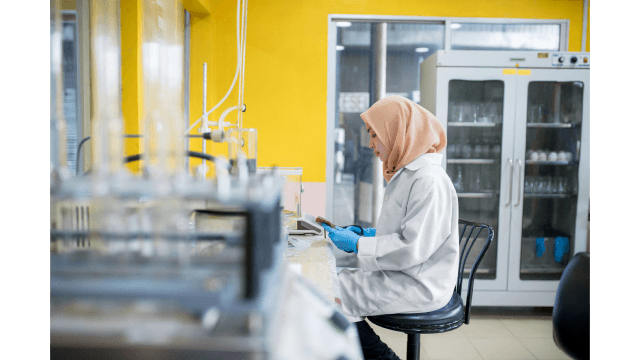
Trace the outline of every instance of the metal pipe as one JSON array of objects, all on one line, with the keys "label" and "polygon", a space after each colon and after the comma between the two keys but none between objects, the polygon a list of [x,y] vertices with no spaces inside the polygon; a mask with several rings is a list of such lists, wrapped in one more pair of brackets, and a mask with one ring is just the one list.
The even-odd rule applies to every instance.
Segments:
[{"label": "metal pipe", "polygon": [[[189,11],[185,10],[185,16],[184,23],[185,21],[184,39],[183,44],[184,42],[184,107],[185,129],[189,129],[190,108],[189,103],[190,105],[190,38],[191,30],[190,21],[191,17]],[[189,141],[185,141],[185,151],[190,151],[190,146]],[[185,171],[189,172],[189,162],[188,159],[185,163]]]},{"label": "metal pipe", "polygon": [[[387,23],[376,23],[372,24],[371,41],[373,57],[371,87],[371,105],[384,97],[386,92],[386,64],[387,42]],[[373,164],[372,173],[372,189],[373,193],[372,202],[372,226],[377,228],[377,222],[382,206],[384,190],[383,178],[383,166],[382,161],[373,155],[372,160]]]},{"label": "metal pipe", "polygon": [[[207,123],[207,114],[206,116],[207,109],[206,105],[207,85],[207,63],[203,63],[203,87],[202,112],[203,118],[201,121],[201,133],[205,133],[208,128]],[[203,137],[202,144],[202,152],[206,154],[206,141]],[[206,162],[203,158],[202,162],[202,166],[204,167],[206,166]],[[203,181],[206,177],[206,172],[203,172]]]},{"label": "metal pipe", "polygon": [[238,121],[237,125],[238,129],[242,129],[243,112],[245,111],[244,104],[244,89],[245,69],[246,39],[247,17],[247,11],[248,1],[244,0],[243,11],[243,23],[242,32],[241,53],[242,57],[241,64],[240,76],[239,89],[239,105],[241,109],[238,114]]},{"label": "metal pipe", "polygon": [[589,6],[589,2],[588,0],[584,0],[583,3],[583,12],[582,33],[581,52],[586,52],[586,40],[587,36],[588,20]]}]

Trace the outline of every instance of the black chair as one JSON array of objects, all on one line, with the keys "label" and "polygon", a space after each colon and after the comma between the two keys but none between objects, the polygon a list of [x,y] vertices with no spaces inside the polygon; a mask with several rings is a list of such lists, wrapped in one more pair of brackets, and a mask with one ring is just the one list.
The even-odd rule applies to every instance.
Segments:
[{"label": "black chair", "polygon": [[590,359],[590,254],[582,252],[577,254],[570,260],[561,277],[558,288],[552,315],[553,331],[553,337],[557,346],[569,356],[575,359]]},{"label": "black chair", "polygon": [[[391,314],[366,317],[373,323],[379,326],[390,330],[403,332],[408,335],[407,350],[407,360],[418,360],[420,355],[420,334],[439,333],[450,331],[460,327],[463,323],[469,324],[474,278],[479,264],[485,255],[494,238],[494,230],[489,225],[459,220],[459,224],[463,226],[460,235],[460,256],[457,281],[453,297],[454,303],[450,310],[436,312],[403,314]],[[481,241],[484,240],[484,246],[474,261],[469,274],[468,290],[466,304],[463,304],[461,293],[464,271],[464,267],[470,252],[483,230],[486,235],[481,237]]]}]

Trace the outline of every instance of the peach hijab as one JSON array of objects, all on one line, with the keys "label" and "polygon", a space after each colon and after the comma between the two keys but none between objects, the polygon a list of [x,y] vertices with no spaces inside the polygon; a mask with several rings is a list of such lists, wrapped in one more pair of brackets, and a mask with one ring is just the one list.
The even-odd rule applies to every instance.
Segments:
[{"label": "peach hijab", "polygon": [[437,153],[442,151],[447,143],[446,136],[442,125],[434,115],[421,106],[401,96],[394,95],[379,100],[368,109],[361,116],[368,128],[372,128],[388,151],[389,155],[387,159],[383,164],[384,177],[388,183],[395,173],[424,153]]}]

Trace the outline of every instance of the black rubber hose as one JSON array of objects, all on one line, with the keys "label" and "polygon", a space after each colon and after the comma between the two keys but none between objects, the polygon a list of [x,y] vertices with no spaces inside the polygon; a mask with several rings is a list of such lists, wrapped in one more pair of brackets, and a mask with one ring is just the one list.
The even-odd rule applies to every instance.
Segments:
[{"label": "black rubber hose", "polygon": [[78,146],[76,156],[76,176],[78,175],[79,171],[79,161],[80,159],[82,146],[83,146],[85,142],[91,139],[91,136],[85,137],[87,138],[82,139]]},{"label": "black rubber hose", "polygon": [[[91,139],[91,136],[87,136],[86,138],[82,139],[78,145],[76,156],[76,177],[79,172],[79,162],[82,148],[85,142]],[[194,157],[214,162],[215,157],[210,155],[199,152],[189,151],[185,154],[190,157]],[[131,155],[124,158],[124,162],[125,164],[130,162],[139,161],[142,155],[140,153],[135,155]],[[202,137],[206,139],[211,140],[211,133],[206,133],[201,135],[188,135],[188,137]],[[124,137],[127,138],[139,138],[143,136],[139,135],[129,135],[125,134]],[[89,170],[82,175],[86,175],[90,173],[90,168]]]},{"label": "black rubber hose", "polygon": [[[190,157],[194,157],[214,162],[215,158],[214,156],[206,154],[199,152],[189,151],[185,154]],[[142,158],[142,154],[135,154],[137,155],[132,155],[124,157],[124,163],[135,162],[133,161],[138,161]]]}]

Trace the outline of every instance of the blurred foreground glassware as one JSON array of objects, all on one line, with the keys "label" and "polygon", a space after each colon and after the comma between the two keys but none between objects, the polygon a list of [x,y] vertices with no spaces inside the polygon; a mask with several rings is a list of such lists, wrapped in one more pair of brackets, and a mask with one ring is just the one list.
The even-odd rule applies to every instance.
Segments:
[{"label": "blurred foreground glassware", "polygon": [[247,158],[247,165],[250,173],[256,173],[257,169],[257,142],[258,138],[257,129],[253,128],[243,129],[243,139],[245,139],[245,143]]}]

